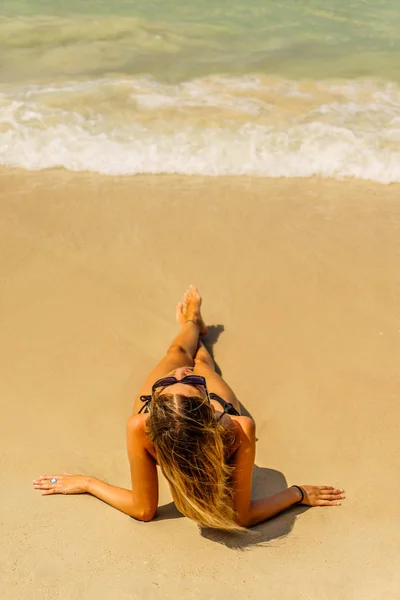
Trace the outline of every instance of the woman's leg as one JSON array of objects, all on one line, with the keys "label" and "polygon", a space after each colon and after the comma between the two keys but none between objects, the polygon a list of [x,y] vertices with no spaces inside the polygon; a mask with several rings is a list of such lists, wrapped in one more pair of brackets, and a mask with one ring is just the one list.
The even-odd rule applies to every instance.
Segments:
[{"label": "woman's leg", "polygon": [[139,396],[151,394],[153,384],[159,379],[165,376],[174,370],[180,367],[187,366],[192,368],[194,364],[194,359],[198,346],[200,333],[205,333],[207,329],[201,315],[200,308],[202,299],[196,287],[191,285],[185,293],[183,301],[177,305],[177,309],[176,318],[181,328],[169,347],[166,354],[149,375],[146,379],[134,401],[133,414],[137,414],[142,406]]},{"label": "woman's leg", "polygon": [[201,341],[199,344],[198,350],[194,357],[194,373],[204,376],[206,378],[208,391],[216,394],[226,401],[232,404],[240,414],[240,405],[238,400],[233,391],[220,375],[215,370],[215,365],[211,356]]}]

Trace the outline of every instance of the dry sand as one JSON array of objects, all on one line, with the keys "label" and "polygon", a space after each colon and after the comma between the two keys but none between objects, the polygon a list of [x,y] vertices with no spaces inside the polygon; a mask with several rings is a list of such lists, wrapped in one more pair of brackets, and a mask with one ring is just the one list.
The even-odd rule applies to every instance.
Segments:
[{"label": "dry sand", "polygon": [[[1,170],[1,301],[0,377],[1,511],[0,563],[2,600],[155,599],[374,599],[400,598],[399,456],[400,260],[400,186],[382,186],[356,181],[216,179],[169,177],[112,178],[59,171],[39,173]],[[269,493],[293,483],[331,484],[346,488],[347,499],[340,509],[294,509],[256,528],[257,535],[241,537],[203,531],[174,511],[167,487],[162,482],[160,518],[149,524],[139,523],[87,495],[42,497],[32,489],[31,480],[43,473],[68,471],[92,474],[117,485],[130,486],[124,434],[134,394],[175,333],[174,307],[188,283],[195,282],[203,293],[205,318],[213,326],[214,354],[223,374],[258,424],[255,494]]]}]

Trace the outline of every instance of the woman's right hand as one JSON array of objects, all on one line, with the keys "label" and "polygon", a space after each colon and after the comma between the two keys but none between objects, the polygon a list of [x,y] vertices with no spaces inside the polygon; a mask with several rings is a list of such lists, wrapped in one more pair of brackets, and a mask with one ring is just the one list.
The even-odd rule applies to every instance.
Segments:
[{"label": "woman's right hand", "polygon": [[332,486],[301,485],[301,487],[304,492],[304,498],[301,503],[301,504],[314,507],[319,506],[336,506],[341,504],[341,500],[345,498],[344,490],[336,488]]},{"label": "woman's right hand", "polygon": [[63,494],[67,495],[84,493],[88,492],[88,483],[89,477],[84,475],[75,475],[70,473],[64,472],[63,475],[42,475],[37,480],[33,480],[33,487],[41,491],[41,495],[59,494]]}]

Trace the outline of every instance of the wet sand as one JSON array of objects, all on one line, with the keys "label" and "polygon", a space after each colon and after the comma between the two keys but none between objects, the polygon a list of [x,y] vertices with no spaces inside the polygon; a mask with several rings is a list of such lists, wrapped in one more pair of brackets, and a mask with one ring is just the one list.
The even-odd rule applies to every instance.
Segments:
[{"label": "wet sand", "polygon": [[[398,598],[400,545],[399,482],[400,237],[400,185],[383,186],[357,181],[173,177],[110,177],[54,171],[36,173],[2,169],[0,176],[1,379],[0,459],[1,507],[0,563],[2,599],[84,599],[180,598],[357,599]],[[130,486],[124,434],[134,394],[175,333],[174,306],[190,282],[197,283],[204,297],[204,316],[213,327],[208,339],[222,372],[258,425],[255,495],[268,494],[292,484],[331,484],[346,488],[347,500],[339,509],[293,509],[256,528],[253,536],[231,536],[199,529],[175,511],[166,485],[162,481],[159,517],[151,523],[139,523],[87,495],[43,497],[31,487],[31,480],[41,474],[64,471],[92,474],[116,485]]]}]

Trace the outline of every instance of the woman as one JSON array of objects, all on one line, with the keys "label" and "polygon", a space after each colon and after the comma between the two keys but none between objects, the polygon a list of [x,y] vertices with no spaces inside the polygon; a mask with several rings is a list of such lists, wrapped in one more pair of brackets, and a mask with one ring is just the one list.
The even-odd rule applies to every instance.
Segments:
[{"label": "woman", "polygon": [[252,474],[255,456],[255,425],[253,419],[241,415],[238,399],[228,385],[215,371],[213,360],[198,337],[208,331],[201,315],[201,297],[196,287],[191,285],[184,295],[183,301],[177,305],[177,321],[181,328],[164,357],[148,377],[135,400],[133,412],[127,423],[127,443],[131,472],[132,490],[112,486],[94,477],[65,473],[61,475],[45,475],[33,481],[34,488],[41,490],[42,495],[89,493],[138,520],[149,521],[154,518],[158,504],[158,488],[157,463],[167,479],[177,508],[200,525],[226,530],[239,531],[262,522],[291,506],[299,503],[310,506],[337,506],[344,497],[343,490],[328,486],[293,486],[272,496],[255,501],[251,500]]}]

